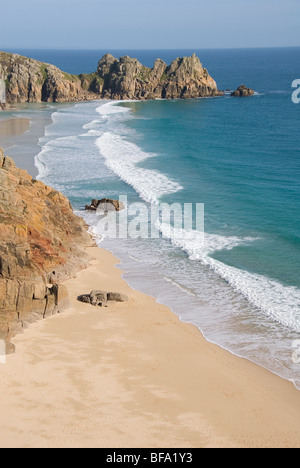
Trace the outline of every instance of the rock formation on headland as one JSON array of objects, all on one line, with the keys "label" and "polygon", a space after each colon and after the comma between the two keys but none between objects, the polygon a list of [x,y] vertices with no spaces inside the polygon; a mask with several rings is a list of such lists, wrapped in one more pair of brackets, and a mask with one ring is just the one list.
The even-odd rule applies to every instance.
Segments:
[{"label": "rock formation on headland", "polygon": [[252,96],[256,93],[255,92],[253,89],[249,88],[242,84],[241,86],[240,86],[233,92],[231,94],[232,97],[247,97]]},{"label": "rock formation on headland", "polygon": [[162,98],[166,99],[181,98],[194,98],[210,96],[216,96],[222,94],[217,88],[216,82],[212,79],[195,54],[191,57],[178,58],[172,62],[170,67],[160,59],[156,60],[152,69],[143,66],[137,59],[133,59],[127,56],[123,57],[118,60],[108,53],[99,61],[98,68],[98,74],[103,81],[103,85],[102,92],[104,97],[115,99],[149,99]]},{"label": "rock formation on headland", "polygon": [[41,102],[50,102],[81,101],[87,99],[96,99],[100,97],[84,88],[81,80],[78,76],[70,75],[61,71],[57,67],[15,54],[0,52],[0,77],[5,81],[6,87],[6,100],[8,104],[30,102],[30,103]]},{"label": "rock formation on headland", "polygon": [[136,59],[127,56],[117,59],[108,53],[99,62],[97,71],[91,74],[71,75],[61,71],[57,67],[15,54],[0,52],[0,78],[4,80],[6,85],[6,100],[8,104],[31,102],[59,102],[93,100],[105,98],[114,99],[134,99],[138,100],[160,98],[170,99],[175,98],[195,98],[221,95],[223,92],[218,91],[216,82],[212,79],[195,54],[191,57],[176,58],[169,67],[161,59],[156,60],[153,69],[144,66]]},{"label": "rock formation on headland", "polygon": [[88,263],[84,250],[84,246],[89,245],[91,241],[83,221],[74,214],[68,200],[63,195],[40,182],[32,179],[27,172],[17,168],[12,159],[5,157],[0,148],[0,339],[7,342],[8,352],[10,348],[10,338],[20,331],[30,323],[36,320],[60,311],[67,299],[67,293],[66,288],[58,282],[84,267]]}]

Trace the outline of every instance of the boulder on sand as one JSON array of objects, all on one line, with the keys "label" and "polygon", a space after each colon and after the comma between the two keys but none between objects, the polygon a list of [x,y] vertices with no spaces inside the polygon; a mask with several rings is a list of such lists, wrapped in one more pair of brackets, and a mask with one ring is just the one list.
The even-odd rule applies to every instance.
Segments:
[{"label": "boulder on sand", "polygon": [[89,294],[85,294],[78,297],[78,301],[96,306],[102,307],[106,307],[108,306],[108,302],[128,302],[129,298],[125,295],[117,292],[108,292],[101,290],[94,290]]}]

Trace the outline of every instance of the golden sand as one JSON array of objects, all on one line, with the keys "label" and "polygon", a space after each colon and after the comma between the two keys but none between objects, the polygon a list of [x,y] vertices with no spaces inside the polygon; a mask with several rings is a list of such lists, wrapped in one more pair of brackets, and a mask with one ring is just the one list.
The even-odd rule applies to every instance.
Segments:
[{"label": "golden sand", "polygon": [[[71,308],[64,313],[34,324],[23,334],[14,339],[17,349],[16,355],[7,356],[7,363],[0,366],[0,447],[154,447],[300,447],[300,393],[290,383],[247,361],[236,357],[207,342],[196,327],[181,322],[168,308],[158,304],[151,298],[130,288],[122,278],[120,270],[115,267],[116,259],[107,251],[92,247],[90,251],[95,259],[90,268],[79,273],[77,277],[66,282],[71,298]],[[99,308],[77,302],[76,297],[81,294],[89,293],[93,288],[121,292],[130,297],[130,302]]]}]

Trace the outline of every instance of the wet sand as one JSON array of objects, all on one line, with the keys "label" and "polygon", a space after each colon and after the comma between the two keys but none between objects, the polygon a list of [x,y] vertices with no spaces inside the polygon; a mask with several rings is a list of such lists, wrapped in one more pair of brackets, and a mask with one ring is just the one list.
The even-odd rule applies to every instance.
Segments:
[{"label": "wet sand", "polygon": [[[9,156],[13,158],[17,166],[26,170],[32,177],[37,178],[38,172],[34,160],[35,155],[39,153],[40,149],[39,142],[40,137],[45,135],[45,126],[51,123],[51,109],[48,114],[46,105],[25,104],[18,104],[15,109],[0,113],[0,147],[4,149],[5,153]],[[39,110],[46,110],[46,112],[39,112]],[[18,116],[14,116],[17,112]],[[24,117],[21,116],[24,112]]]},{"label": "wet sand", "polygon": [[30,129],[30,119],[26,118],[11,118],[4,120],[0,120],[0,138],[9,138],[21,135]]}]

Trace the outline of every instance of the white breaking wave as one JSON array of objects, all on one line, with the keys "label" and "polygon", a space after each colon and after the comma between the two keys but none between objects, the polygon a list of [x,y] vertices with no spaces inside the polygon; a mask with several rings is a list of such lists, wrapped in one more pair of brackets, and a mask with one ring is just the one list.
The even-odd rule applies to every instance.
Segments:
[{"label": "white breaking wave", "polygon": [[150,203],[158,203],[158,199],[163,195],[175,193],[182,189],[180,185],[159,172],[138,167],[137,164],[142,162],[151,157],[155,157],[155,154],[145,153],[135,144],[125,140],[122,136],[109,132],[105,132],[102,136],[98,138],[96,143],[102,156],[104,157],[106,165],[112,170],[124,181],[135,189],[143,199]]},{"label": "white breaking wave", "polygon": [[[249,237],[241,238],[233,236],[229,237],[213,234],[183,231],[177,234],[175,229],[168,225],[161,224],[157,227],[166,238],[170,239],[173,245],[180,248],[186,252],[191,260],[198,260],[215,272],[235,290],[241,293],[254,306],[262,310],[276,321],[296,331],[300,331],[300,290],[294,287],[287,287],[274,280],[257,274],[253,274],[225,264],[210,257],[215,251],[230,250],[241,245],[256,241],[258,239]],[[162,195],[175,193],[183,188],[179,185],[158,172],[139,168],[137,164],[157,155],[143,152],[138,146],[126,140],[126,135],[118,135],[118,124],[113,131],[106,131],[98,138],[96,143],[101,154],[104,158],[107,166],[123,180],[134,188],[145,201],[155,204]],[[109,119],[117,115],[126,120],[129,116],[130,109],[116,106],[119,103],[109,103],[96,110],[104,118]],[[123,119],[118,119],[120,124]]]},{"label": "white breaking wave", "polygon": [[43,146],[41,152],[36,155],[34,159],[35,165],[38,170],[38,175],[37,179],[40,180],[45,180],[49,174],[50,173],[50,169],[46,164],[44,161],[44,157],[46,153],[51,151],[51,149],[47,144]]},{"label": "white breaking wave", "polygon": [[[133,117],[130,108],[118,106],[114,103],[108,103],[98,108],[97,111],[100,116],[107,121],[101,136],[97,139],[96,144],[100,153],[104,159],[106,165],[124,181],[135,189],[143,199],[150,203],[156,204],[161,196],[178,192],[182,187],[177,183],[171,180],[166,176],[154,170],[150,170],[138,167],[138,164],[149,158],[157,156],[156,154],[143,152],[136,144],[129,142],[126,138],[129,132],[121,123]],[[94,121],[91,125],[85,127],[94,133],[96,125],[100,121]]]},{"label": "white breaking wave", "polygon": [[182,230],[179,234],[174,233],[175,229],[167,225],[160,224],[159,228],[163,235],[171,240],[174,246],[182,248],[189,256],[190,260],[197,260],[208,267],[215,272],[231,286],[236,291],[242,294],[253,306],[262,310],[269,316],[276,321],[296,331],[300,331],[300,291],[298,288],[285,286],[274,280],[258,274],[253,274],[225,264],[209,256],[215,252],[225,250],[230,250],[237,246],[253,242],[258,238],[247,237],[243,238],[233,237],[226,237],[212,234],[196,232],[190,232]]},{"label": "white breaking wave", "polygon": [[230,267],[214,259],[208,258],[207,260],[210,267],[229,283],[235,290],[241,293],[248,299],[251,304],[260,309],[277,322],[298,332],[300,331],[300,291],[296,287],[288,286],[284,286],[278,282],[264,276],[243,271],[233,267]]}]

